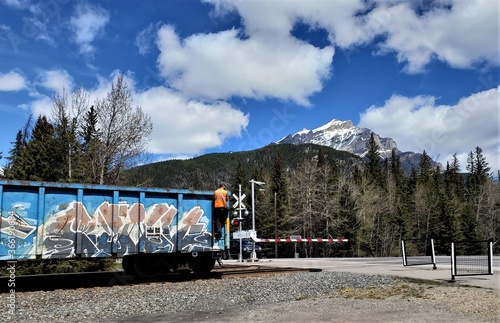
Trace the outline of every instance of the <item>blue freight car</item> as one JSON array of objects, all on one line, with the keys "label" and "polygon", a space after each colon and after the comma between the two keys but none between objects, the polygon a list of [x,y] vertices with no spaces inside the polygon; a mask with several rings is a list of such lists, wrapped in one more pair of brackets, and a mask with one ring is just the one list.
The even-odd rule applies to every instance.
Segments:
[{"label": "blue freight car", "polygon": [[166,271],[189,270],[201,273],[210,271],[226,246],[228,235],[224,227],[222,237],[216,240],[213,236],[212,205],[214,192],[208,191],[176,190],[114,186],[0,180],[0,260],[106,257],[123,257],[122,265],[128,274],[144,276],[154,276]]}]

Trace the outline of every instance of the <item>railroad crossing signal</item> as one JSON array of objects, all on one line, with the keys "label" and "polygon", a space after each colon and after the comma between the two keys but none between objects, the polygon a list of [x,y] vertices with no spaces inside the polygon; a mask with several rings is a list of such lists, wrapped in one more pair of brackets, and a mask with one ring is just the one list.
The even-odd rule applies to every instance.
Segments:
[{"label": "railroad crossing signal", "polygon": [[234,218],[233,220],[232,218],[231,224],[234,226],[238,226],[242,223],[243,219],[241,218]]},{"label": "railroad crossing signal", "polygon": [[242,209],[240,210],[246,209],[246,207],[243,203],[242,201],[246,196],[247,195],[243,194],[240,196],[232,195],[236,200],[235,204],[234,202],[233,208],[237,210]]}]

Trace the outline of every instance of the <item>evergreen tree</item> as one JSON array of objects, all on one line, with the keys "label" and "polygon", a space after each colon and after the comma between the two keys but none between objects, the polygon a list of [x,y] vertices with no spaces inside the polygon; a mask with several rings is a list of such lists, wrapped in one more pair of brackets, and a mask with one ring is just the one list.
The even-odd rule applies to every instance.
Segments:
[{"label": "evergreen tree", "polygon": [[369,140],[367,145],[368,151],[366,157],[368,159],[367,166],[368,179],[373,183],[376,183],[381,186],[383,185],[382,182],[383,175],[382,174],[381,157],[379,151],[380,147],[375,140],[374,133],[372,132]]},{"label": "evergreen tree", "polygon": [[477,191],[478,187],[486,182],[487,179],[489,179],[489,172],[491,169],[488,165],[480,147],[476,147],[475,152],[470,152],[468,156],[468,163],[466,168],[469,173],[467,184],[468,184],[468,188],[472,191]]},{"label": "evergreen tree", "polygon": [[[285,172],[281,156],[278,154],[275,156],[271,173],[270,193],[274,195],[275,205],[277,233],[276,231],[274,236],[280,237],[284,237],[289,235],[291,231],[291,224],[288,220],[289,210],[289,200],[288,183]],[[280,255],[282,255],[286,248],[286,246],[279,245]]]},{"label": "evergreen tree", "polygon": [[79,174],[83,171],[78,167],[83,166],[79,162],[81,159],[81,147],[77,137],[77,116],[71,117],[69,113],[69,107],[67,98],[65,92],[63,95],[55,97],[52,113],[54,132],[54,137],[56,141],[56,150],[54,158],[59,164],[57,168],[58,172],[58,178],[63,181],[70,181],[68,182],[78,181],[78,178],[75,178],[75,173]]},{"label": "evergreen tree", "polygon": [[18,131],[14,142],[12,142],[13,148],[9,152],[9,157],[7,157],[8,163],[4,172],[5,177],[11,179],[18,179],[20,180],[27,179],[28,173],[29,161],[22,158],[25,156],[25,151],[29,140],[31,125],[32,127],[32,115],[30,115],[23,129]]},{"label": "evergreen tree", "polygon": [[454,153],[452,163],[447,162],[446,168],[444,172],[444,181],[445,189],[448,194],[452,194],[455,197],[459,198],[463,198],[465,193],[464,189],[464,185],[460,171],[460,166],[458,158]]},{"label": "evergreen tree", "polygon": [[56,158],[56,142],[54,138],[54,127],[50,124],[45,116],[39,116],[32,131],[31,139],[27,145],[25,152],[25,154],[21,157],[28,162],[27,180],[41,181],[59,181],[57,169],[58,165]]},{"label": "evergreen tree", "polygon": [[419,170],[420,168],[419,176],[419,180],[424,183],[428,182],[431,175],[432,167],[432,160],[426,152],[425,150],[424,150],[420,159],[419,164]]},{"label": "evergreen tree", "polygon": [[341,253],[345,256],[351,257],[354,256],[359,256],[361,252],[362,244],[364,244],[364,237],[361,237],[360,232],[360,223],[357,218],[357,209],[356,200],[348,185],[344,184],[340,190],[338,199],[339,203],[339,216],[340,220],[338,228],[338,231],[343,234],[343,237],[348,239],[349,248],[341,248]]},{"label": "evergreen tree", "polygon": [[320,168],[324,166],[326,162],[323,150],[321,148],[318,150],[317,167]]},{"label": "evergreen tree", "polygon": [[242,185],[242,189],[245,189],[247,185],[248,181],[244,168],[242,166],[240,161],[238,161],[236,168],[236,170],[232,179],[232,187],[231,191],[235,192],[239,191],[238,190],[239,185]]},{"label": "evergreen tree", "polygon": [[22,160],[23,155],[27,145],[27,142],[23,135],[23,131],[19,130],[16,136],[15,142],[12,142],[13,148],[9,152],[10,156],[7,158],[9,161],[4,172],[5,177],[11,179],[26,179],[27,173],[26,162]]},{"label": "evergreen tree", "polygon": [[80,135],[83,141],[82,144],[83,161],[87,166],[83,172],[82,176],[83,176],[85,182],[96,184],[100,182],[99,171],[99,150],[101,147],[101,133],[98,128],[98,116],[93,104],[85,114],[83,119],[84,121],[81,126]]}]

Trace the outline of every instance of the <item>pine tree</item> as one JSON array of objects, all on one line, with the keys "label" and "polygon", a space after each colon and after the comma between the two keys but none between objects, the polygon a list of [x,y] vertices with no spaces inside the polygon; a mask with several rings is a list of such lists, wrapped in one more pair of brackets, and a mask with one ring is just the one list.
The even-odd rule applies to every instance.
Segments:
[{"label": "pine tree", "polygon": [[15,140],[12,144],[13,144],[13,148],[9,152],[9,157],[6,158],[9,160],[4,173],[5,177],[11,179],[17,179],[22,180],[27,179],[28,173],[29,161],[23,159],[29,139],[31,126],[32,126],[32,115],[30,115],[25,125],[22,129],[17,132]]},{"label": "pine tree", "polygon": [[382,178],[383,178],[382,174],[381,157],[379,151],[380,147],[375,140],[374,133],[372,132],[369,140],[367,145],[368,151],[366,157],[368,159],[367,166],[368,179],[373,183],[377,183],[378,185],[382,186]]},{"label": "pine tree", "polygon": [[56,158],[56,142],[54,138],[54,127],[50,124],[45,116],[39,116],[32,131],[31,138],[26,147],[25,154],[22,158],[29,163],[26,180],[43,181],[59,181],[57,170],[58,164]]},{"label": "pine tree", "polygon": [[480,185],[484,184],[489,177],[489,172],[491,169],[488,165],[480,147],[476,147],[475,152],[470,152],[467,159],[468,164],[466,168],[469,173],[467,184],[471,191],[476,191]]},{"label": "pine tree", "polygon": [[238,190],[239,185],[242,185],[242,188],[246,188],[248,181],[245,171],[242,166],[240,161],[238,161],[236,168],[236,170],[232,179],[232,187],[231,191],[235,192],[239,191]]},{"label": "pine tree", "polygon": [[82,179],[80,175],[82,171],[79,167],[82,167],[81,158],[82,153],[80,143],[77,137],[77,127],[78,115],[72,116],[70,114],[70,109],[65,92],[61,95],[55,97],[52,113],[52,123],[54,127],[54,137],[56,141],[56,151],[54,157],[60,165],[57,167],[58,171],[58,178],[63,181],[75,182]]},{"label": "pine tree", "polygon": [[[282,237],[290,235],[292,223],[288,222],[289,208],[289,200],[288,183],[285,172],[281,156],[278,154],[275,155],[271,174],[270,193],[274,195],[276,218],[276,229],[275,236]],[[279,245],[280,255],[286,250],[286,246]]]},{"label": "pine tree", "polygon": [[9,161],[4,172],[5,177],[11,179],[26,179],[26,163],[22,159],[25,150],[27,145],[27,142],[23,135],[23,131],[19,130],[17,134],[14,142],[12,142],[13,148],[9,152],[10,156],[7,158]]},{"label": "pine tree", "polygon": [[84,115],[84,120],[79,133],[82,139],[82,152],[83,156],[82,158],[86,166],[83,172],[82,176],[85,182],[96,184],[100,182],[99,173],[99,150],[101,146],[101,133],[98,128],[98,116],[93,104]]},{"label": "pine tree", "polygon": [[432,166],[432,160],[426,152],[425,150],[424,150],[420,159],[419,164],[419,170],[420,168],[419,176],[419,180],[424,183],[428,182],[431,175]]},{"label": "pine tree", "polygon": [[360,236],[360,223],[357,217],[357,208],[356,201],[348,185],[344,184],[340,190],[338,199],[339,203],[339,224],[338,229],[349,242],[349,248],[343,248],[343,256],[359,256],[362,245],[363,237]]}]

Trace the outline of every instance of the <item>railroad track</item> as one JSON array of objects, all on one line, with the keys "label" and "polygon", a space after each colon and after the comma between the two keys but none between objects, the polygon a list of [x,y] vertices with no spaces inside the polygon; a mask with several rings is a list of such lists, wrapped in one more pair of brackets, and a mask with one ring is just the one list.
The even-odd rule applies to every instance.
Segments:
[{"label": "railroad track", "polygon": [[[265,266],[255,265],[247,266],[227,267],[222,269],[220,279],[234,278],[247,277],[260,276],[271,275],[286,274],[302,272],[318,272],[322,269],[310,268],[312,269],[302,268],[297,268],[289,267],[281,268]],[[211,275],[219,272],[216,271],[212,271]]]},{"label": "railroad track", "polygon": [[81,273],[52,274],[42,275],[31,275],[15,276],[15,286],[9,285],[9,277],[0,277],[0,293],[8,293],[12,287],[16,292],[39,291],[51,291],[59,289],[72,289],[102,287],[122,286],[140,284],[171,282],[177,282],[210,279],[223,279],[271,275],[286,274],[302,272],[314,272],[321,271],[321,269],[287,268],[279,268],[257,265],[224,265],[216,266],[209,274],[203,275],[196,275],[192,273],[178,273],[166,274],[151,278],[144,278],[127,275],[122,271]]}]

